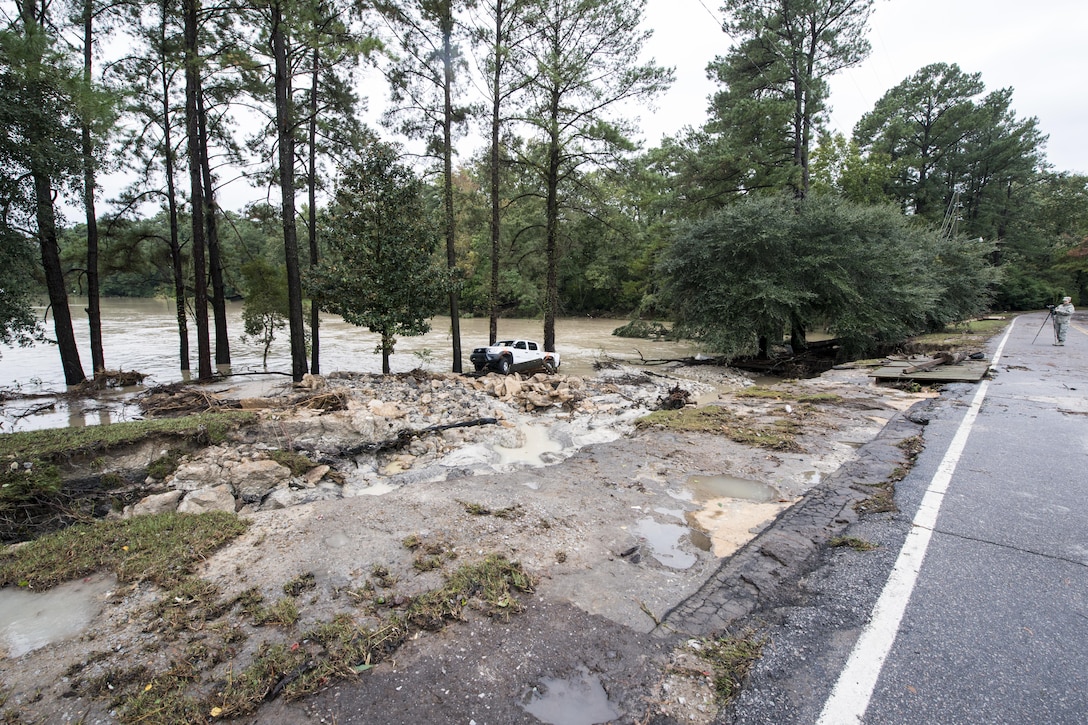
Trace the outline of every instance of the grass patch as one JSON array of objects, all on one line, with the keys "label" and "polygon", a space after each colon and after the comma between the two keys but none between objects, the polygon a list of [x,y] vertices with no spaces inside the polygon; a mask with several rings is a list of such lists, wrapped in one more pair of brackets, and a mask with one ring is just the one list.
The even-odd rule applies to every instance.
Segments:
[{"label": "grass patch", "polygon": [[878,545],[872,543],[856,537],[848,536],[835,536],[829,542],[829,546],[834,547],[848,547],[856,551],[870,551],[878,548]]},{"label": "grass patch", "polygon": [[298,477],[302,476],[317,466],[318,464],[310,459],[306,456],[300,453],[284,450],[274,450],[269,453],[269,458],[290,470],[292,475]]},{"label": "grass patch", "polygon": [[335,681],[358,676],[391,656],[417,630],[440,630],[450,622],[462,619],[465,607],[472,606],[490,615],[506,615],[523,609],[517,594],[533,592],[533,581],[517,564],[499,556],[491,556],[476,564],[463,566],[448,577],[445,586],[412,598],[404,609],[375,627],[362,627],[345,613],[315,626],[294,643],[263,643],[252,664],[237,673],[207,704],[205,710],[223,718],[252,714],[265,701],[281,696],[289,700],[300,699]]},{"label": "grass patch", "polygon": [[918,456],[924,449],[924,438],[920,435],[915,435],[902,440],[896,445],[906,454],[908,461],[912,467]]},{"label": "grass patch", "polygon": [[253,613],[253,622],[254,626],[273,625],[287,627],[294,625],[299,620],[299,611],[297,603],[293,597],[287,596],[280,599],[270,606],[258,606]]},{"label": "grass patch", "polygon": [[[534,582],[519,564],[494,555],[476,563],[465,565],[448,575],[443,586],[414,597],[398,597],[400,603],[390,606],[373,626],[364,626],[345,612],[302,631],[296,629],[297,617],[290,617],[294,599],[287,597],[265,609],[260,593],[254,588],[231,600],[207,607],[225,616],[237,604],[246,618],[257,612],[277,612],[276,622],[284,628],[270,633],[243,667],[232,660],[237,651],[232,645],[246,638],[240,628],[223,618],[196,626],[182,616],[169,623],[177,636],[186,639],[175,648],[177,653],[161,671],[130,666],[128,653],[104,652],[93,660],[96,675],[85,674],[91,663],[71,672],[73,694],[107,700],[119,722],[170,725],[181,722],[205,722],[254,714],[265,702],[278,697],[296,701],[335,682],[360,676],[381,662],[394,657],[399,647],[416,632],[442,629],[451,622],[463,620],[468,607],[490,616],[508,617],[524,608],[519,596],[533,592]],[[214,587],[191,579],[172,589],[150,613],[152,617],[199,602],[203,606],[217,597]],[[283,586],[294,591],[299,580],[309,581],[305,575]],[[0,713],[15,718],[29,713]]]},{"label": "grass patch", "polygon": [[287,583],[283,585],[283,590],[286,595],[296,597],[304,591],[311,590],[316,587],[316,580],[315,575],[310,571],[299,576]]},{"label": "grass patch", "polygon": [[895,490],[893,480],[875,484],[858,484],[865,490],[869,492],[869,496],[854,505],[855,510],[860,514],[892,513],[898,511],[894,498]]},{"label": "grass patch", "polygon": [[466,512],[473,515],[491,515],[493,511],[481,504],[459,501]]},{"label": "grass patch", "polygon": [[28,505],[43,504],[54,499],[61,492],[62,478],[57,467],[49,463],[38,462],[8,465],[0,469],[0,517],[5,517],[15,510]]},{"label": "grass patch", "polygon": [[766,639],[752,632],[746,632],[739,636],[724,636],[709,642],[698,652],[713,668],[713,679],[717,701],[724,707],[732,701],[743,687],[753,664],[761,655]]},{"label": "grass patch", "polygon": [[511,520],[521,517],[524,513],[521,505],[517,504],[497,510],[492,510],[481,504],[461,501],[458,501],[468,514],[484,516],[491,515],[496,517]]},{"label": "grass patch", "polygon": [[202,444],[215,444],[226,440],[229,433],[240,427],[256,422],[256,414],[246,411],[221,411],[196,414],[178,418],[123,422],[102,426],[90,426],[82,428],[63,428],[0,434],[0,459],[25,460],[50,460],[77,455],[92,455],[112,449],[132,445],[150,438],[163,436],[190,439]]},{"label": "grass patch", "polygon": [[157,480],[163,480],[169,475],[176,471],[180,463],[181,459],[185,454],[184,450],[176,449],[170,449],[162,456],[154,460],[148,467],[147,475]]},{"label": "grass patch", "polygon": [[123,582],[148,581],[169,589],[181,583],[203,560],[246,530],[248,523],[232,514],[214,512],[202,514],[169,513],[76,525],[38,539],[0,556],[0,586],[16,585],[40,590],[100,571],[111,571]]},{"label": "grass patch", "polygon": [[736,392],[734,396],[738,398],[766,399],[775,400],[791,400],[799,403],[822,404],[834,404],[842,402],[842,396],[832,393],[815,393],[797,394],[777,389],[758,386],[752,386]]},{"label": "grass patch", "polygon": [[752,417],[742,417],[723,405],[708,405],[702,407],[655,411],[636,421],[636,427],[643,429],[656,426],[674,430],[721,434],[738,443],[772,450],[794,452],[802,451],[795,438],[800,431],[800,425],[792,419],[780,418],[765,420]]}]

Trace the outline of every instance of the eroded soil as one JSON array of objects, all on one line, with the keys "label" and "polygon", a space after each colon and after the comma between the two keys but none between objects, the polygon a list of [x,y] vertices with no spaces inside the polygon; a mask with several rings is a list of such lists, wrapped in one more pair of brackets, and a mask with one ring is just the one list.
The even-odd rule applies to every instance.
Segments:
[{"label": "eroded soil", "polygon": [[[272,697],[244,722],[437,723],[600,722],[586,719],[597,705],[615,722],[710,722],[716,712],[708,672],[683,633],[651,633],[667,612],[696,590],[721,560],[873,438],[896,411],[908,408],[918,397],[872,385],[863,370],[833,371],[817,379],[780,384],[781,397],[741,397],[743,387],[730,372],[695,368],[670,373],[752,426],[787,420],[794,444],[774,449],[737,442],[717,431],[699,432],[633,425],[677,379],[654,375],[647,395],[620,394],[593,408],[589,425],[569,406],[525,411],[497,398],[491,403],[506,425],[445,438],[449,448],[477,451],[438,475],[411,477],[393,457],[359,463],[352,493],[276,510],[248,510],[250,531],[211,558],[199,574],[229,597],[257,587],[271,601],[283,597],[283,584],[312,573],[314,586],[297,597],[299,621],[287,627],[235,625],[248,633],[241,641],[224,645],[221,627],[163,633],[149,610],[162,593],[145,586],[113,588],[92,624],[79,636],[0,662],[0,685],[8,694],[1,712],[31,722],[116,722],[110,695],[91,697],[81,683],[139,663],[147,673],[165,671],[196,642],[219,649],[223,660],[205,674],[202,687],[212,689],[251,662],[261,641],[298,642],[313,625],[345,614],[362,621],[371,615],[355,593],[369,589],[394,603],[438,587],[451,569],[496,553],[518,562],[535,580],[534,591],[520,599],[525,611],[500,618],[466,610],[465,619],[437,631],[417,632],[387,659],[298,703]],[[558,432],[559,445],[531,465],[478,455],[481,449],[525,444],[524,433],[511,445],[510,431],[529,425]],[[759,502],[715,496],[692,479],[723,476],[766,484],[778,495]],[[592,706],[578,695],[548,701],[564,682],[590,699],[598,686],[607,700]],[[439,553],[427,571],[417,563],[421,545]],[[431,451],[448,459],[456,450]]]}]

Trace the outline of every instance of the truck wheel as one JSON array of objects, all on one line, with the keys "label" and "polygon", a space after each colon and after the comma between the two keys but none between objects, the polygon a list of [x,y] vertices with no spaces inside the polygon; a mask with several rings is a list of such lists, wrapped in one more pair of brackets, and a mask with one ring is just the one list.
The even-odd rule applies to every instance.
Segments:
[{"label": "truck wheel", "polygon": [[503,357],[500,362],[500,371],[503,375],[507,375],[511,373],[512,369],[512,360],[508,357]]},{"label": "truck wheel", "polygon": [[544,360],[543,365],[544,369],[547,374],[555,374],[557,371],[557,367],[552,359],[549,358]]}]

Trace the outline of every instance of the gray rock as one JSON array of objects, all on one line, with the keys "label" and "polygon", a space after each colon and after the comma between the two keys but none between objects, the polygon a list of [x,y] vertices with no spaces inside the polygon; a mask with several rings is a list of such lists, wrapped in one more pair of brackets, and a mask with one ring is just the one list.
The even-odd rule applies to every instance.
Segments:
[{"label": "gray rock", "polygon": [[132,505],[125,508],[124,518],[139,515],[149,515],[170,512],[176,510],[179,502],[184,492],[179,490],[174,490],[163,493],[151,495]]},{"label": "gray rock", "polygon": [[229,470],[229,481],[237,496],[247,503],[253,503],[261,501],[272,491],[287,483],[291,477],[291,473],[289,469],[274,461],[266,459],[242,462]]},{"label": "gray rock", "polygon": [[189,492],[176,509],[180,513],[204,513],[214,511],[221,511],[234,512],[236,508],[236,502],[229,486],[225,484]]},{"label": "gray rock", "polygon": [[223,479],[223,469],[219,464],[203,461],[191,461],[180,465],[168,481],[173,488],[183,491],[193,491],[221,483]]}]

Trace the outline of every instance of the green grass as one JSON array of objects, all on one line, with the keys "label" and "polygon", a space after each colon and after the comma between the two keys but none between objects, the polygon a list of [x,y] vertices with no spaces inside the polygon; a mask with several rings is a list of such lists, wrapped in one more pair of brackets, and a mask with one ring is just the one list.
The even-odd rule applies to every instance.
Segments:
[{"label": "green grass", "polygon": [[170,513],[75,525],[62,531],[47,535],[0,555],[0,586],[16,585],[41,590],[100,571],[113,572],[121,582],[148,581],[168,589],[180,583],[209,555],[245,531],[248,524],[231,513],[215,512],[197,515]]},{"label": "green grass", "polygon": [[269,453],[269,458],[290,470],[292,475],[297,477],[302,476],[318,465],[313,461],[304,455],[296,452],[283,450],[274,450]]},{"label": "green grass", "polygon": [[736,442],[756,447],[780,451],[801,452],[795,438],[801,430],[799,424],[792,420],[784,418],[776,419],[768,422],[739,416],[728,408],[720,405],[708,405],[703,407],[655,411],[636,421],[636,427],[643,428],[656,426],[673,430],[714,433],[723,435]]},{"label": "green grass", "polygon": [[832,404],[842,402],[842,396],[832,393],[812,393],[800,394],[775,388],[768,388],[760,386],[752,386],[738,391],[734,393],[735,397],[744,398],[782,400],[789,400],[801,403],[810,403],[814,404],[827,403]]},{"label": "green grass", "polygon": [[78,428],[62,428],[0,434],[0,461],[49,460],[76,455],[90,455],[138,443],[159,436],[186,438],[209,444],[222,442],[232,430],[257,421],[257,415],[247,411],[223,411],[204,413],[177,418],[124,422],[107,425]]},{"label": "green grass", "polygon": [[872,543],[856,537],[848,536],[838,536],[833,538],[827,543],[832,547],[848,547],[856,551],[870,551],[878,548],[878,545]]},{"label": "green grass", "polygon": [[752,632],[746,632],[739,636],[723,636],[709,642],[700,650],[701,656],[713,666],[713,680],[717,699],[720,705],[724,707],[732,701],[743,687],[753,664],[761,657],[765,638]]}]

